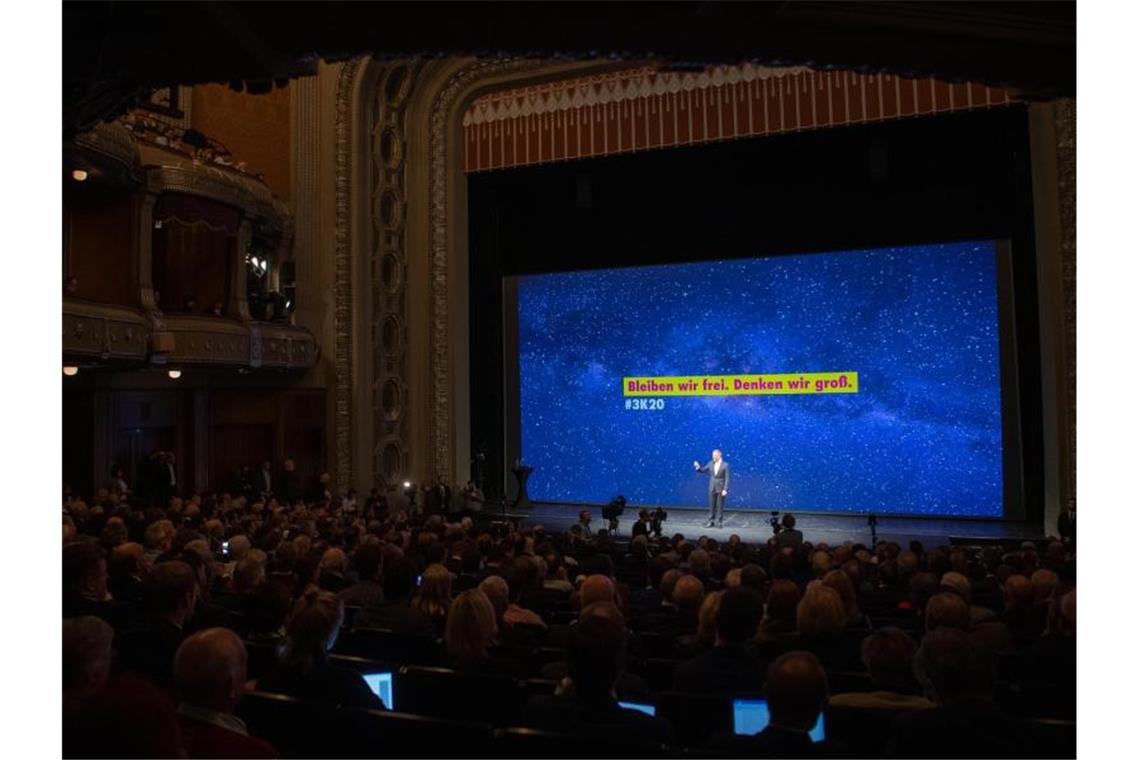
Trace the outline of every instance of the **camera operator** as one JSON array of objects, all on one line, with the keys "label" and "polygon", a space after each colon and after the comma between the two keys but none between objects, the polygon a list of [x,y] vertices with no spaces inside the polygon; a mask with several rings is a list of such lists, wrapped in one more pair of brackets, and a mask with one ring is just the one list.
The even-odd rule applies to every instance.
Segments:
[{"label": "camera operator", "polygon": [[782,528],[775,536],[776,543],[778,548],[782,549],[786,547],[797,548],[803,543],[803,533],[795,528],[796,522],[795,516],[790,513],[785,513],[781,521]]},{"label": "camera operator", "polygon": [[658,506],[653,511],[650,516],[650,532],[659,539],[662,535],[662,524],[667,518],[667,513],[662,507]]}]

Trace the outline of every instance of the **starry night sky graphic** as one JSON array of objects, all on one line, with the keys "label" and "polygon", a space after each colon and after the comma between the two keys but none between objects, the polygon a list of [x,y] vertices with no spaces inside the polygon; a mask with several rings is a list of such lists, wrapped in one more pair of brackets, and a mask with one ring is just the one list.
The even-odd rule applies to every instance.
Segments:
[{"label": "starry night sky graphic", "polygon": [[[518,289],[522,458],[534,469],[528,491],[537,500],[603,502],[621,493],[633,504],[707,506],[707,476],[693,473],[692,460],[708,461],[712,448],[721,448],[732,469],[727,508],[782,509],[1001,517],[1003,489],[996,254],[993,242],[958,243],[520,277]],[[858,371],[858,394],[666,398],[661,411],[625,410],[622,376],[820,372]]]}]

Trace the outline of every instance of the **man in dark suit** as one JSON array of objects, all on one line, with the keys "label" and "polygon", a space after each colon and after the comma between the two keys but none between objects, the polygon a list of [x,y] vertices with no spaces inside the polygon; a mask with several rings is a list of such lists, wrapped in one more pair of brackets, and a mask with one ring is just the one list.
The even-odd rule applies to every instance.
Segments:
[{"label": "man in dark suit", "polygon": [[594,602],[583,610],[568,649],[568,670],[572,689],[560,689],[559,693],[533,697],[526,706],[524,724],[540,729],[600,739],[615,737],[619,740],[642,745],[672,743],[672,728],[662,719],[620,707],[613,694],[625,667],[628,642],[628,635],[622,614],[612,602]]},{"label": "man in dark suit", "polygon": [[178,709],[180,733],[187,757],[274,758],[280,756],[273,746],[263,740],[249,735],[244,722],[233,713],[244,692],[247,673],[247,654],[243,641],[232,631],[225,628],[209,628],[188,637],[179,647],[174,658],[174,671],[180,703]]},{"label": "man in dark suit", "polygon": [[716,617],[716,642],[713,649],[676,667],[673,689],[690,693],[704,693],[734,695],[758,694],[764,681],[765,665],[745,646],[755,634],[764,612],[763,598],[755,589],[739,586],[723,591]]},{"label": "man in dark suit", "polygon": [[144,592],[149,620],[144,628],[124,636],[124,644],[120,649],[124,662],[124,669],[144,677],[170,692],[173,688],[173,664],[175,652],[184,638],[183,628],[189,620],[197,604],[198,585],[194,570],[182,560],[173,560],[157,565],[147,579]]},{"label": "man in dark suit", "polygon": [[253,483],[253,490],[255,495],[259,495],[263,498],[267,498],[273,493],[274,481],[271,462],[266,460],[255,477]]},{"label": "man in dark suit", "polygon": [[766,692],[771,721],[761,732],[753,736],[739,736],[721,732],[716,733],[711,742],[713,748],[741,756],[765,758],[849,757],[854,756],[843,747],[828,741],[814,743],[809,735],[828,700],[828,688],[827,675],[819,661],[813,654],[805,651],[793,651],[783,655],[773,662],[766,673]]},{"label": "man in dark suit", "polygon": [[729,464],[722,459],[722,452],[718,449],[714,449],[709,462],[702,466],[697,461],[693,462],[695,471],[709,474],[709,484],[708,488],[709,502],[709,520],[704,527],[710,528],[723,526],[723,517],[724,501],[728,494],[729,478]]}]

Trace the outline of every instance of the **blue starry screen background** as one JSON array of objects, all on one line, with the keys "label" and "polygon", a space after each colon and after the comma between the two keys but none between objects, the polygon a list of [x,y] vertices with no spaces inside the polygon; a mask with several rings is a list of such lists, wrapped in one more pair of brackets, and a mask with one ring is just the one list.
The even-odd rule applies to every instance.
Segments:
[{"label": "blue starry screen background", "polygon": [[[996,245],[985,241],[538,275],[518,278],[521,456],[534,470],[528,485],[531,498],[542,501],[605,502],[620,493],[633,505],[707,506],[707,476],[693,472],[692,461],[706,462],[718,447],[731,467],[727,508],[1001,517],[1003,488]],[[663,410],[626,410],[621,383],[624,376],[857,371],[860,386],[858,394],[710,397],[665,397]]]}]

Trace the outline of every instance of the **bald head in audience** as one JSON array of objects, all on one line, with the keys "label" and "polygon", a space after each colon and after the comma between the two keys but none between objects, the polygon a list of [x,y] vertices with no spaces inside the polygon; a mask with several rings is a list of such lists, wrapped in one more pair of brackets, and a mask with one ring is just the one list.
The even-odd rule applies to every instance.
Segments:
[{"label": "bald head in audience", "polygon": [[178,697],[182,703],[223,713],[232,713],[244,692],[247,673],[247,653],[242,640],[231,630],[221,627],[205,629],[190,636],[178,647],[174,662],[174,673]]},{"label": "bald head in audience", "polygon": [[1003,596],[1006,609],[1016,609],[1032,605],[1034,598],[1034,590],[1030,579],[1023,575],[1013,574],[1006,579],[1003,585]]},{"label": "bald head in audience", "polygon": [[580,596],[580,603],[583,610],[595,602],[615,602],[616,596],[616,588],[612,579],[604,575],[596,574],[588,577],[583,581],[579,592]]},{"label": "bald head in audience", "polygon": [[692,575],[685,575],[678,579],[673,590],[673,599],[679,610],[697,612],[703,600],[704,591],[702,582],[696,577]]}]

